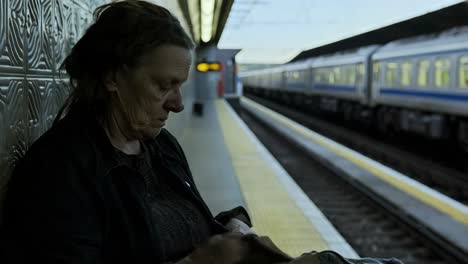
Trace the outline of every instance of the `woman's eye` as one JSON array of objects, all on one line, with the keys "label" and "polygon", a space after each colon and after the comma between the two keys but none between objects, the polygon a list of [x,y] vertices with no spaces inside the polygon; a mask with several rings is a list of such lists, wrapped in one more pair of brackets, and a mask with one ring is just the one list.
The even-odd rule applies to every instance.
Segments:
[{"label": "woman's eye", "polygon": [[168,81],[167,83],[162,83],[158,86],[160,86],[160,90],[162,91],[166,91],[170,89],[171,85]]}]

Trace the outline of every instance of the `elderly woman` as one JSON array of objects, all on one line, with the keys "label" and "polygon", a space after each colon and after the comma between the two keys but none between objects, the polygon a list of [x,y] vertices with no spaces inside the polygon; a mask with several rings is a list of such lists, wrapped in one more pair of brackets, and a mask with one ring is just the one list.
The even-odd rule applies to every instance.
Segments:
[{"label": "elderly woman", "polygon": [[391,260],[385,262],[362,260],[347,260],[332,252],[308,253],[294,260],[282,252],[267,238],[249,234],[250,219],[242,206],[213,217],[197,190],[184,154],[176,139],[163,127],[171,112],[177,113],[184,109],[181,94],[181,86],[187,79],[192,59],[193,43],[180,24],[166,9],[143,1],[121,1],[102,6],[96,11],[96,21],[78,42],[63,64],[69,76],[73,92],[59,113],[52,128],[34,143],[16,167],[10,180],[4,211],[1,263],[77,263],[81,264],[132,263],[224,264],[245,263],[259,264],[282,263],[320,264],[335,263],[401,263]]},{"label": "elderly woman", "polygon": [[[230,231],[226,225],[234,216],[250,225],[244,209],[240,207],[224,213],[214,218],[197,190],[184,154],[176,139],[163,127],[171,112],[178,113],[184,109],[180,88],[187,79],[192,61],[193,43],[176,18],[163,8],[144,1],[122,1],[101,6],[96,12],[96,20],[77,43],[63,64],[69,76],[73,92],[61,110],[52,128],[33,144],[15,169],[10,182],[6,200],[4,224],[6,263],[163,263],[180,261],[184,263],[230,263],[241,255],[236,243],[242,235],[234,234],[212,237]],[[216,256],[208,256],[204,252],[218,251]],[[190,255],[197,247],[196,254]]]}]

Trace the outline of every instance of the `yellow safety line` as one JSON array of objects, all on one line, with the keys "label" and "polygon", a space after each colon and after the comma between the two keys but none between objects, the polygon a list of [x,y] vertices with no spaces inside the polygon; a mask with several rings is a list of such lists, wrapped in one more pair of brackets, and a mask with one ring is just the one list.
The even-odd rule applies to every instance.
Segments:
[{"label": "yellow safety line", "polygon": [[224,100],[216,100],[218,119],[222,129],[225,142],[232,160],[234,169],[243,195],[250,212],[255,231],[259,234],[269,236],[279,248],[292,256],[298,256],[303,253],[313,250],[321,251],[329,248],[317,230],[290,196],[278,178],[274,169],[256,147],[256,142],[246,134],[238,122],[234,120]]},{"label": "yellow safety line", "polygon": [[363,160],[349,152],[345,151],[337,146],[324,141],[320,138],[306,131],[294,122],[277,113],[246,98],[241,99],[258,110],[267,114],[282,124],[299,133],[309,139],[329,149],[339,155],[349,160],[358,166],[368,171],[389,183],[427,204],[428,204],[449,215],[456,220],[468,226],[468,214],[449,204],[417,188],[415,188],[407,183],[399,179],[394,177],[369,163]]}]

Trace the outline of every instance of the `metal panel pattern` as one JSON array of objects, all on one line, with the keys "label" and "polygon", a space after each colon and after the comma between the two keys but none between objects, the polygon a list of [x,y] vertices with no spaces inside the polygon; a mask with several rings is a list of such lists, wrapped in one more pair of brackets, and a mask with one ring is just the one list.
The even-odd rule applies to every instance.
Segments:
[{"label": "metal panel pattern", "polygon": [[13,167],[18,159],[23,156],[29,146],[49,128],[58,110],[68,95],[70,91],[66,84],[65,75],[59,71],[60,64],[92,20],[92,10],[107,0],[0,0],[0,7],[0,202],[5,192],[6,186]]},{"label": "metal panel pattern", "polygon": [[0,44],[0,66],[8,66],[1,71],[9,71],[17,73],[21,73],[23,71],[24,51],[24,36],[23,38],[25,19],[25,12],[24,8],[25,4],[25,0],[3,0],[1,3],[0,17],[1,21],[0,30],[1,37]]}]

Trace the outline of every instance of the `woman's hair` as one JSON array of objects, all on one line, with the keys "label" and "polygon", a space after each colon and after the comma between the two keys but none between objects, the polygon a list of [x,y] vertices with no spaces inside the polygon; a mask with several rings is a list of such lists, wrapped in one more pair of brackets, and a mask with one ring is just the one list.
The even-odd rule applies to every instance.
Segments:
[{"label": "woman's hair", "polygon": [[99,118],[103,118],[109,108],[110,100],[105,84],[105,77],[110,73],[114,73],[123,67],[131,68],[136,66],[145,53],[163,44],[170,44],[189,49],[194,49],[194,43],[184,30],[178,20],[165,8],[145,1],[135,0],[127,0],[108,4],[98,7],[94,13],[95,23],[90,26],[82,38],[76,43],[71,52],[65,59],[61,67],[65,69],[69,76],[72,92],[57,115],[56,122],[64,115],[76,108],[90,110]]}]

